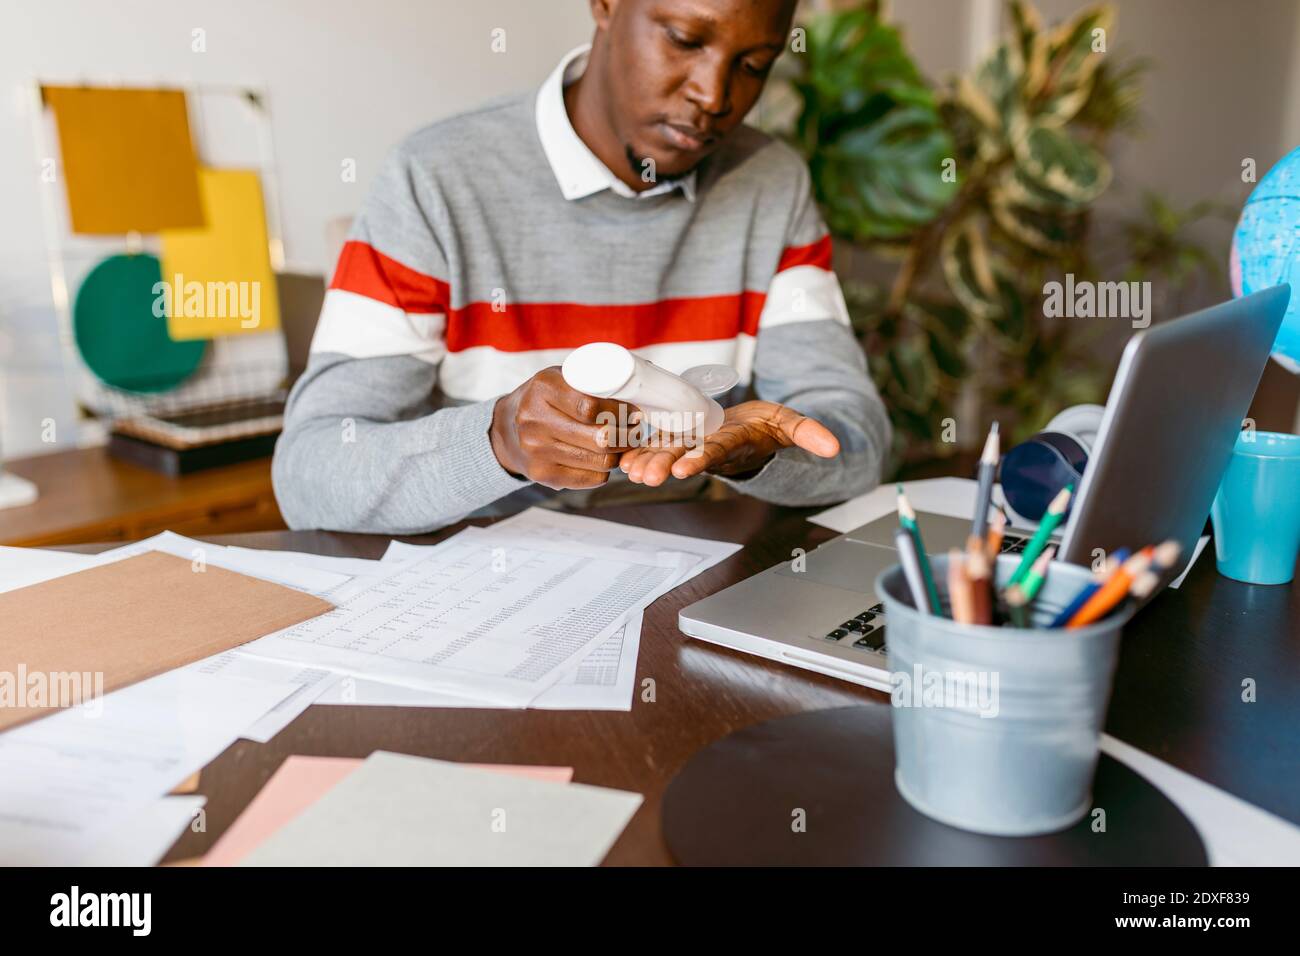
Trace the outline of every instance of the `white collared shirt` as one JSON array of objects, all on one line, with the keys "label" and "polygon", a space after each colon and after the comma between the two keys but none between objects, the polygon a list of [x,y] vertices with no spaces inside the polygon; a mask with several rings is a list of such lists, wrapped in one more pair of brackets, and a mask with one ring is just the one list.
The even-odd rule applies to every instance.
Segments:
[{"label": "white collared shirt", "polygon": [[582,75],[587,65],[591,45],[587,44],[578,47],[568,53],[540,88],[536,104],[536,123],[543,150],[566,200],[576,200],[609,189],[626,198],[644,199],[664,194],[680,188],[686,199],[693,202],[695,198],[696,174],[694,170],[680,178],[666,181],[640,192],[635,191],[615,175],[591,150],[576,133],[567,113],[564,101],[564,89]]}]

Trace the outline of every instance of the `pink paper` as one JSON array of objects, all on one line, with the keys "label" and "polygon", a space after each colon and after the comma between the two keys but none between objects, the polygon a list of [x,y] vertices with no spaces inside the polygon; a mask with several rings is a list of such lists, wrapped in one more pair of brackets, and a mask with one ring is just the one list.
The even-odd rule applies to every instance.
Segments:
[{"label": "pink paper", "polygon": [[[363,761],[359,758],[319,757],[292,755],[277,770],[240,816],[227,830],[202,860],[202,866],[234,866],[274,833],[295,818],[348,775]],[[478,769],[511,774],[557,783],[570,783],[574,768],[520,765],[465,764]]]}]

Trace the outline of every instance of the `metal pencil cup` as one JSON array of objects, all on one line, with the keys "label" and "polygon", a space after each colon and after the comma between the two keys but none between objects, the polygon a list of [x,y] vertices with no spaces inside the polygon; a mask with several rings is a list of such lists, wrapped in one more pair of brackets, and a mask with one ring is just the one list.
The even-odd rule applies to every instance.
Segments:
[{"label": "metal pencil cup", "polygon": [[[1069,631],[1046,626],[1091,578],[1087,568],[1054,562],[1034,605],[1030,628],[966,625],[915,610],[901,567],[888,568],[875,583],[887,613],[887,651],[891,676],[897,790],[915,809],[944,824],[984,834],[1019,837],[1065,830],[1088,812],[1102,728],[1111,690],[1121,629],[1133,612],[1128,606],[1089,626]],[[946,557],[935,557],[931,563],[945,613],[949,613]],[[1020,561],[1018,554],[998,557],[996,577],[1000,588]]]}]

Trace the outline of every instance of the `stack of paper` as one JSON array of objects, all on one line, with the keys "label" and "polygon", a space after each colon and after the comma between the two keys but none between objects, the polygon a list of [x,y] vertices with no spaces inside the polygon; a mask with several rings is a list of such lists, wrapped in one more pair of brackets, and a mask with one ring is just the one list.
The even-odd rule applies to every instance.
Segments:
[{"label": "stack of paper", "polygon": [[[224,833],[202,860],[202,866],[233,866],[242,863],[246,857],[360,766],[363,761],[357,758],[318,757],[292,755],[284,762],[240,816]],[[513,774],[561,784],[571,782],[574,770],[569,767],[554,767],[469,764],[463,766],[495,772]]]},{"label": "stack of paper", "polygon": [[190,570],[223,569],[281,584],[340,605],[315,628],[293,628],[134,684],[80,707],[37,719],[0,736],[0,863],[93,863],[143,866],[156,861],[202,805],[202,798],[168,797],[173,787],[202,768],[239,737],[266,742],[314,702],[469,707],[494,706],[630,710],[643,609],[658,596],[737,551],[740,547],[536,509],[485,529],[470,529],[431,548],[394,544],[382,561],[225,547],[166,533],[95,556],[0,547],[0,593],[157,552],[185,559]]},{"label": "stack of paper", "polygon": [[515,772],[506,772],[378,751],[242,858],[244,866],[464,866],[497,865],[585,866],[598,865],[640,805],[641,795],[577,784],[558,783]]}]

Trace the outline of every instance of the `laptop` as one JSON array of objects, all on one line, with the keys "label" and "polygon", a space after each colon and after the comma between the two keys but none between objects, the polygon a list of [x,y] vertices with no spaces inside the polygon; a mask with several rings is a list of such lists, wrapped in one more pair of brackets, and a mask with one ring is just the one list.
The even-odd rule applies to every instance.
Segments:
[{"label": "laptop", "polygon": [[[1091,566],[1096,548],[1106,553],[1176,539],[1190,560],[1269,356],[1289,300],[1290,286],[1282,285],[1137,332],[1126,345],[1089,461],[1058,542],[1059,560]],[[898,562],[893,539],[898,517],[891,514],[840,535],[803,556],[800,569],[787,561],[683,609],[679,614],[679,630],[695,638],[883,690],[889,690],[885,614],[873,591],[877,575]],[[965,544],[971,520],[918,512],[918,522],[929,552],[936,555]],[[1003,551],[1023,550],[1028,534],[1011,528],[1004,538]]]}]

